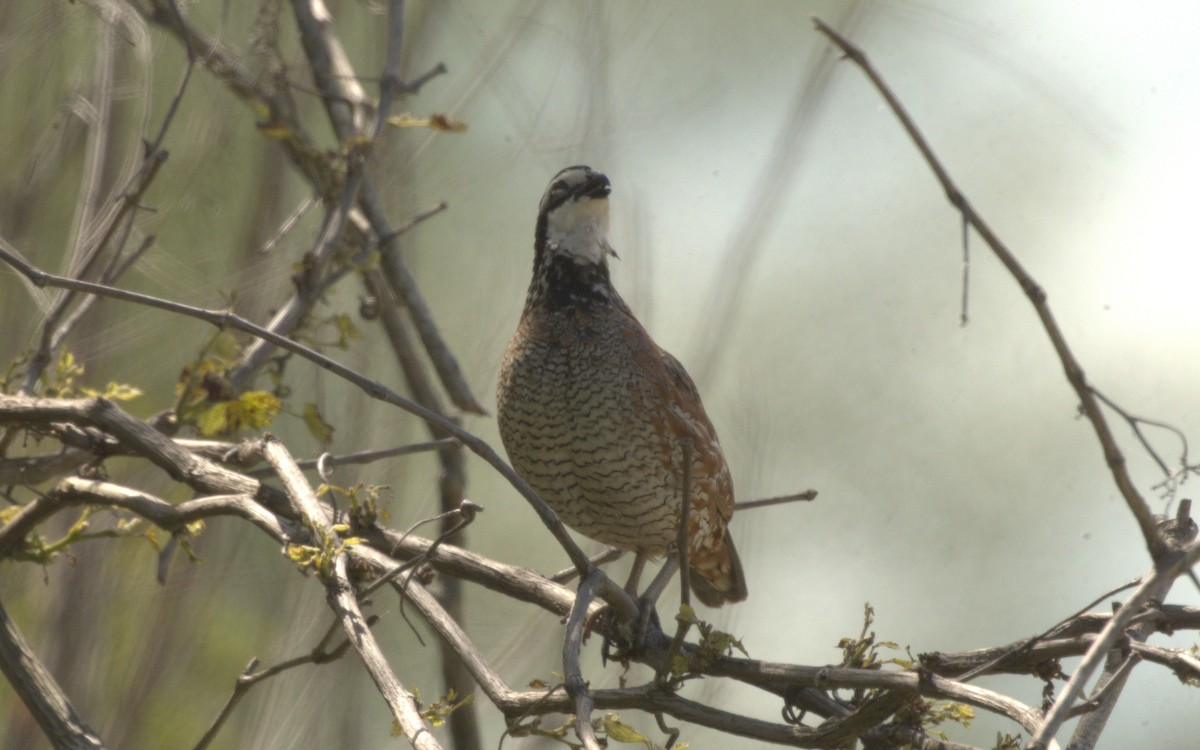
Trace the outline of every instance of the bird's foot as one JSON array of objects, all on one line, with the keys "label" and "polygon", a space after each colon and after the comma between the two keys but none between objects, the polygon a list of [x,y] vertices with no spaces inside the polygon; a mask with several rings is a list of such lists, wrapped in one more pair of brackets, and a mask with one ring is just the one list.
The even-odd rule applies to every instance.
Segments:
[{"label": "bird's foot", "polygon": [[597,617],[596,623],[598,631],[603,633],[602,660],[605,664],[610,660],[626,665],[632,659],[651,651],[664,647],[666,638],[662,631],[659,617],[653,600],[638,598],[639,614],[635,620],[618,620],[610,607],[605,607]]}]

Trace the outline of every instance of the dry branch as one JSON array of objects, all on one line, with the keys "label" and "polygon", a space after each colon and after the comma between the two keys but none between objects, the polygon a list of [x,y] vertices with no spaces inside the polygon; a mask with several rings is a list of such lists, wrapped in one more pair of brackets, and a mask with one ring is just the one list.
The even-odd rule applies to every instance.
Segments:
[{"label": "dry branch", "polygon": [[[817,728],[752,721],[669,693],[653,683],[634,688],[588,691],[597,709],[641,708],[733,733],[799,746],[834,747],[852,735],[885,730],[879,726],[897,706],[918,695],[960,701],[1013,718],[1030,731],[1042,720],[1039,712],[995,693],[936,675],[863,669],[807,667],[745,659],[719,658],[698,673],[734,679],[795,701],[804,689],[819,697],[825,691],[844,689],[882,690],[878,697],[852,710],[832,702],[809,704],[817,715],[837,719]],[[291,502],[275,502],[276,511],[267,510],[253,494],[209,496],[174,505],[133,489],[83,478],[67,478],[43,498],[36,500],[0,531],[4,549],[12,550],[15,536],[61,508],[80,504],[117,506],[174,532],[193,520],[223,515],[248,519],[278,544],[311,544],[313,530],[330,535],[328,509],[320,505],[279,442],[267,439],[260,445],[284,478]],[[573,592],[532,571],[506,565],[446,544],[435,548],[430,540],[376,528],[353,532],[363,541],[346,552],[381,573],[421,556],[443,573],[464,578],[559,614],[569,613],[577,601]],[[508,687],[443,610],[416,581],[395,586],[419,608],[505,715],[514,718],[529,712],[571,711],[572,699],[562,692],[515,691]],[[66,419],[110,429],[130,417],[114,417],[115,407],[100,408],[101,419],[94,418],[94,402],[0,398],[0,423],[37,425]],[[1147,613],[1129,618],[1162,629],[1199,626],[1200,615],[1188,608],[1174,608],[1161,614]],[[1040,644],[1027,658],[1054,658],[1083,652],[1097,638],[1065,637]],[[153,446],[164,437],[125,426],[119,429],[135,456],[156,453],[138,442],[149,438]],[[1090,614],[1061,625],[1056,634],[1077,633],[1096,628],[1106,616]],[[670,650],[661,638],[650,642],[640,661],[659,669]],[[1146,649],[1140,652],[1173,669],[1195,670],[1195,665],[1168,652]],[[193,460],[175,442],[165,441],[175,449],[159,461],[181,461],[169,474],[182,477]],[[332,597],[356,634],[359,621],[339,584]],[[227,478],[220,483],[254,487],[253,480]],[[608,579],[591,572],[588,585],[603,585]],[[1181,566],[1199,555],[1192,546],[1181,559]],[[1109,617],[1107,626],[1118,631],[1127,623]],[[681,653],[690,657],[696,647],[685,643]],[[948,655],[949,659],[969,660],[970,655]],[[365,658],[371,658],[368,644],[363,644]],[[310,519],[297,524],[298,515]]]}]

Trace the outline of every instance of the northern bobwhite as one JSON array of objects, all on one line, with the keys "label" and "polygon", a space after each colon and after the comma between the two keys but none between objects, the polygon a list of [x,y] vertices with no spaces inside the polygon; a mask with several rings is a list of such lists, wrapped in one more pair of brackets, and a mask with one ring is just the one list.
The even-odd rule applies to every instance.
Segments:
[{"label": "northern bobwhite", "polygon": [[691,444],[688,556],[692,589],[701,602],[713,607],[747,598],[743,569],[727,529],[734,507],[732,479],[714,429],[705,412],[696,387],[682,365],[654,342],[611,284],[606,257],[615,254],[607,239],[610,179],[586,166],[571,166],[555,175],[541,200],[536,227],[533,274],[522,316],[501,365],[498,389],[498,418],[501,437],[513,466],[569,526],[593,539],[646,556],[662,556],[675,548],[682,503],[684,440]]}]

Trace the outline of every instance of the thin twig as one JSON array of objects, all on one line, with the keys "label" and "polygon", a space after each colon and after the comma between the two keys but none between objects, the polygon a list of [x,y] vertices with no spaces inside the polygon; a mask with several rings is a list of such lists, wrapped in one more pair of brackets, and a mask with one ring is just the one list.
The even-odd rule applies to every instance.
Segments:
[{"label": "thin twig", "polygon": [[734,506],[735,512],[758,508],[803,501],[814,501],[818,494],[816,490],[811,489],[806,491],[799,493],[755,500],[738,502]]},{"label": "thin twig", "polygon": [[[1068,719],[1077,717],[1094,711],[1106,701],[1114,691],[1118,691],[1133,669],[1141,660],[1140,654],[1132,653],[1122,660],[1119,667],[1106,682],[1097,686],[1097,688],[1087,700],[1076,705],[1068,713]],[[1096,737],[1083,746],[1090,747],[1095,745]],[[1075,747],[1077,743],[1073,742],[1069,747]]]},{"label": "thin twig", "polygon": [[268,254],[291,230],[319,199],[319,195],[315,192],[304,199],[297,207],[282,223],[273,235],[258,250],[259,254]]},{"label": "thin twig", "polygon": [[[255,672],[260,660],[257,657],[253,658],[235,681],[235,686],[226,703],[193,750],[206,750],[230,716],[241,699],[257,684],[296,667],[308,664],[320,665],[341,659],[349,649],[350,641],[346,638],[330,650],[329,644],[341,624],[335,619],[319,641],[309,653],[288,659],[265,669]],[[368,626],[372,627],[380,620],[376,615],[367,619]]]},{"label": "thin twig", "polygon": [[1144,424],[1169,431],[1179,439],[1182,445],[1182,454],[1180,460],[1182,466],[1187,466],[1189,449],[1186,435],[1179,429],[1169,424],[1156,420],[1132,415],[1098,390],[1093,388],[1096,397],[1125,420],[1147,453],[1155,462],[1168,480],[1175,478],[1177,474],[1169,468],[1151,445],[1139,426]]},{"label": "thin twig", "polygon": [[[102,214],[109,217],[97,240],[83,251],[81,260],[76,266],[75,276],[82,278],[89,274],[95,263],[104,253],[118,230],[124,227],[126,236],[141,205],[141,200],[167,159],[167,154],[162,145],[190,81],[195,59],[190,42],[184,37],[188,60],[178,86],[154,140],[145,144],[145,153],[141,165],[122,191],[110,198],[110,203],[116,204]],[[86,312],[96,301],[95,297],[87,297],[64,323],[58,324],[75,300],[75,294],[67,292],[57,300],[43,322],[43,332],[39,346],[32,357],[20,393],[33,394],[38,379],[55,352],[84,317]],[[116,265],[118,253],[113,256],[114,265],[100,278],[107,283],[113,282],[129,268],[133,259],[141,255],[150,244],[147,240],[134,254],[134,258]],[[176,0],[163,0],[175,17],[181,20]],[[81,223],[81,231],[91,231],[89,219]],[[112,91],[106,90],[102,94],[109,97]],[[105,89],[112,89],[110,80]],[[107,105],[101,109],[107,114]]]},{"label": "thin twig", "polygon": [[674,662],[693,622],[690,601],[690,585],[691,573],[689,561],[691,529],[690,524],[690,517],[692,501],[691,492],[691,464],[693,448],[691,441],[684,438],[680,445],[682,452],[682,485],[680,519],[677,529],[676,547],[679,558],[681,608],[676,618],[676,629],[667,651],[667,656],[656,671],[654,682],[665,689],[673,687],[670,678],[674,671]]},{"label": "thin twig", "polygon": [[406,222],[393,230],[388,235],[377,238],[377,245],[383,245],[407,233],[420,224],[447,209],[449,204],[445,201],[441,201],[430,208],[417,214]]},{"label": "thin twig", "polygon": [[667,734],[668,738],[665,744],[666,750],[671,750],[674,746],[680,735],[680,731],[678,727],[672,727],[666,724],[662,712],[655,712],[654,716],[661,731]]},{"label": "thin twig", "polygon": [[[454,517],[457,521],[448,529],[442,531],[422,553],[393,568],[362,589],[360,595],[365,597],[384,585],[388,583],[407,570],[412,570],[429,559],[443,542],[471,523],[475,517],[483,508],[469,501],[464,501],[463,505],[452,511],[419,521],[403,533],[397,547],[417,528],[427,523],[437,522],[447,517]],[[401,587],[401,595],[411,581],[411,575]]]},{"label": "thin twig", "polygon": [[1101,602],[1118,593],[1138,585],[1140,581],[1135,580],[1114,588],[1101,595],[1071,615],[1052,626],[1042,633],[1024,641],[1005,653],[988,662],[977,667],[957,677],[960,682],[968,682],[978,676],[989,672],[1011,658],[1015,658],[1025,653],[1070,622],[1088,612]]},{"label": "thin twig", "polygon": [[[304,470],[316,470],[319,462],[325,466],[332,467],[351,465],[363,465],[386,459],[433,451],[443,451],[461,445],[461,441],[454,437],[398,446],[392,448],[361,451],[337,455],[327,454],[319,459],[298,460],[297,465]],[[260,476],[271,474],[272,470],[268,468],[258,468],[244,472],[249,476]]]}]

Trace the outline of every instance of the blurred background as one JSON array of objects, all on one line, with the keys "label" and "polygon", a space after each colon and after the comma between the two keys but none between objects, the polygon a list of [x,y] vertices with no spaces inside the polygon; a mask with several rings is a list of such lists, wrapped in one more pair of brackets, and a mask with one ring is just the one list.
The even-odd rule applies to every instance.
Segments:
[{"label": "blurred background", "polygon": [[[1200,84],[1195,48],[1200,6],[1186,2],[797,2],[683,2],[564,3],[511,1],[409,3],[405,74],[414,77],[442,61],[450,69],[396,109],[463,119],[467,133],[390,130],[375,169],[397,224],[444,199],[450,208],[404,237],[405,251],[449,343],[490,411],[499,359],[516,323],[529,280],[536,205],[548,179],[563,166],[585,162],[612,178],[614,282],[660,344],[680,358],[696,379],[731,463],[740,500],[818,489],[817,501],[744,512],[733,523],[752,593],[747,603],[701,614],[740,637],[753,658],[808,664],[838,663],[838,639],[859,633],[866,601],[876,609],[875,633],[916,652],[976,649],[1030,637],[1149,568],[1149,557],[1031,306],[981,242],[971,238],[969,325],[961,326],[962,225],[915,149],[858,68],[837,59],[809,19],[818,15],[862,46],[908,109],[964,193],[1039,282],[1092,384],[1127,410],[1200,436],[1196,213]],[[46,569],[4,564],[0,598],[84,714],[112,747],[190,747],[209,724],[251,656],[270,664],[308,651],[331,622],[319,584],[300,575],[260,533],[216,521],[196,543],[202,563],[176,558],[167,587],[155,584],[156,552],[138,540],[88,542]],[[102,159],[98,190],[113,191],[161,122],[186,59],[177,41],[104,5],[17,0],[0,6],[0,234],[43,269],[61,272],[86,220],[78,209],[87,160]],[[310,192],[250,111],[198,67],[165,144],[171,156],[149,193],[136,233],[157,239],[123,286],[264,321],[289,293],[293,264],[315,243],[320,211],[311,211],[266,254],[260,249]],[[295,669],[252,690],[216,743],[219,748],[394,747],[387,710],[352,654],[336,664]],[[70,344],[96,387],[115,379],[146,391],[129,409],[146,417],[170,406],[179,372],[213,336],[208,326],[141,308],[102,302]],[[561,625],[556,618],[467,586],[467,630],[512,686],[558,681]],[[1136,669],[1100,747],[1186,747],[1200,730],[1200,697],[1159,666]],[[568,562],[516,493],[481,463],[468,459],[468,496],[487,510],[470,529],[468,547],[486,555],[551,572]],[[296,402],[316,401],[335,428],[334,452],[425,440],[425,427],[298,361],[286,371]],[[390,525],[401,528],[437,512],[436,460],[427,455],[339,471],[334,479],[391,484]],[[401,679],[428,700],[442,693],[435,648],[421,648],[388,597],[379,597],[380,633]],[[35,343],[46,296],[0,270],[0,359],[6,364]],[[385,4],[358,0],[330,4],[357,71],[375,76],[383,63]],[[256,64],[256,3],[188,2],[189,18]],[[358,322],[367,338],[335,356],[390,386],[402,381],[371,323]],[[693,694],[726,708],[778,721],[778,705],[745,687],[706,681]],[[0,746],[47,747],[7,686],[0,691]],[[1112,414],[1138,486],[1161,513],[1160,470]],[[1017,727],[981,714],[970,729],[947,727],[952,739],[986,746]],[[287,6],[280,41],[291,81],[312,88]],[[322,451],[298,418],[284,414],[272,428],[301,456]],[[113,461],[114,477],[150,489],[168,486],[141,462]],[[1043,686],[1028,678],[979,681],[1036,706]],[[317,314],[357,313],[360,293],[351,283],[329,295]],[[692,747],[751,747],[751,743],[684,726]],[[87,134],[103,116],[115,135],[103,154],[92,153]],[[486,747],[496,743],[504,724],[478,696]],[[466,416],[463,425],[499,447],[493,416]],[[592,686],[617,685],[620,669],[587,663]],[[1166,461],[1178,463],[1181,447],[1168,433],[1150,433]],[[325,121],[315,96],[297,93],[308,122]],[[1200,604],[1194,585],[1181,583],[1169,601]],[[654,719],[629,711],[625,719],[652,735]],[[1196,635],[1188,633],[1155,644],[1190,648]]]}]

